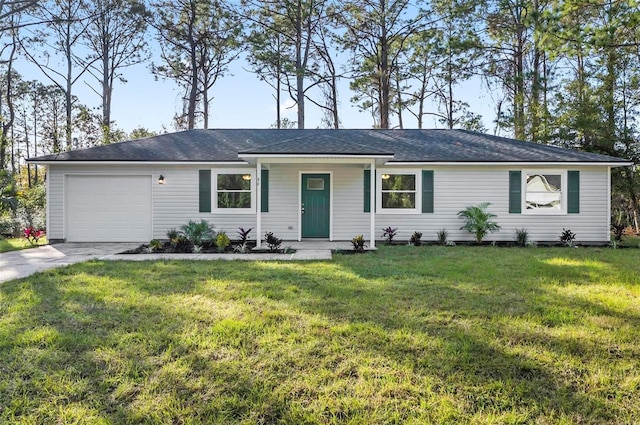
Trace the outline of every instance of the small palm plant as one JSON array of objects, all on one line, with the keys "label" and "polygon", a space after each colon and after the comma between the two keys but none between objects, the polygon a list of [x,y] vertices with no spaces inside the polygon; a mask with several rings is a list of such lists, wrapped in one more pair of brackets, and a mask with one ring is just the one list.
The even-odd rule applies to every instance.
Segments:
[{"label": "small palm plant", "polygon": [[181,226],[181,230],[182,234],[186,237],[193,246],[202,246],[203,239],[208,239],[213,236],[213,232],[210,226],[207,221],[203,220],[196,222],[191,220],[186,224]]},{"label": "small palm plant", "polygon": [[470,206],[463,210],[458,212],[458,216],[466,221],[464,226],[459,229],[464,230],[475,235],[476,243],[481,243],[487,233],[498,231],[502,228],[495,222],[490,219],[496,217],[496,215],[487,211],[487,209],[490,205],[490,203],[486,202],[475,206]]}]

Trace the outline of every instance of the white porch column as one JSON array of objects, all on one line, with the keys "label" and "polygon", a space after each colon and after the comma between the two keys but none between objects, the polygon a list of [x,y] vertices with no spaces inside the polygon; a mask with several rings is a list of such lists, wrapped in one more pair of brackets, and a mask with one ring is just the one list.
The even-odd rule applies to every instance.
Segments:
[{"label": "white porch column", "polygon": [[376,177],[376,173],[375,160],[372,159],[370,169],[370,247],[371,249],[375,248],[375,217],[376,193],[377,191],[375,185]]},{"label": "white porch column", "polygon": [[261,198],[261,187],[262,183],[261,178],[261,162],[258,158],[256,166],[256,211],[256,248],[261,248],[262,223],[261,208],[262,201]]}]

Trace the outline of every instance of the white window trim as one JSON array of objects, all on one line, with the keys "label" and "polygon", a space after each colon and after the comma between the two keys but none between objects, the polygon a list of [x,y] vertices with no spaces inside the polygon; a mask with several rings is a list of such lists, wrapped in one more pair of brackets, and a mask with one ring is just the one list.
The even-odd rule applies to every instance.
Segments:
[{"label": "white window trim", "polygon": [[[523,169],[521,172],[521,208],[522,214],[531,215],[567,215],[567,206],[568,200],[567,198],[568,186],[567,170],[547,169]],[[526,190],[526,176],[529,174],[555,174],[561,176],[561,209],[546,209],[542,208],[538,209],[527,209],[526,200],[527,191]]]},{"label": "white window trim", "polygon": [[[391,169],[387,168],[376,169],[376,214],[421,214],[422,210],[422,184],[421,169],[401,169],[395,168]],[[414,174],[416,185],[415,189],[416,193],[415,200],[415,208],[410,209],[400,208],[382,208],[382,174]]]},{"label": "white window trim", "polygon": [[[212,169],[211,177],[212,179],[211,185],[212,195],[212,213],[221,214],[254,214],[256,211],[256,169],[238,168],[226,168],[224,169]],[[217,179],[218,175],[223,175],[226,174],[247,174],[251,175],[251,206],[248,208],[218,208],[218,198]]]}]

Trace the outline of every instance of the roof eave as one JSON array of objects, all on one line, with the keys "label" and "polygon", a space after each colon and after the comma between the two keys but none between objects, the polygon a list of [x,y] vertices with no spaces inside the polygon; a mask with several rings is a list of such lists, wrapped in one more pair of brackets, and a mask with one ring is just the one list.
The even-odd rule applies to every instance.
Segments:
[{"label": "roof eave", "polygon": [[255,153],[250,152],[246,153],[239,153],[237,157],[244,158],[329,158],[349,158],[378,159],[390,159],[395,156],[391,153],[374,154],[332,153],[285,153],[287,154],[279,153]]},{"label": "roof eave", "polygon": [[160,160],[150,161],[135,161],[125,160],[127,161],[109,160],[104,161],[98,160],[49,160],[27,159],[26,162],[38,165],[51,165],[55,164],[60,165],[112,165],[249,165],[249,162],[241,160],[217,161],[164,161]]},{"label": "roof eave", "polygon": [[506,166],[565,166],[569,165],[592,166],[606,166],[613,167],[632,166],[634,162],[626,161],[622,162],[612,161],[605,161],[601,162],[597,161],[444,161],[435,160],[431,161],[389,161],[384,164],[388,166],[399,166],[432,165],[457,166],[495,166],[499,165]]}]

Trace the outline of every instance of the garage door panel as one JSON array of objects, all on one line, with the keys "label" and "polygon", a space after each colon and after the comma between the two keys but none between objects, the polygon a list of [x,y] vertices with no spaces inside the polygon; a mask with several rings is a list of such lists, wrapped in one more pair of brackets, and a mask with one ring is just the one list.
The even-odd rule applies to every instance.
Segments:
[{"label": "garage door panel", "polygon": [[67,175],[65,188],[66,196],[66,237],[68,241],[83,242],[91,241],[102,242],[141,242],[148,241],[151,237],[151,216],[152,212],[151,181],[151,176],[109,176]]}]

